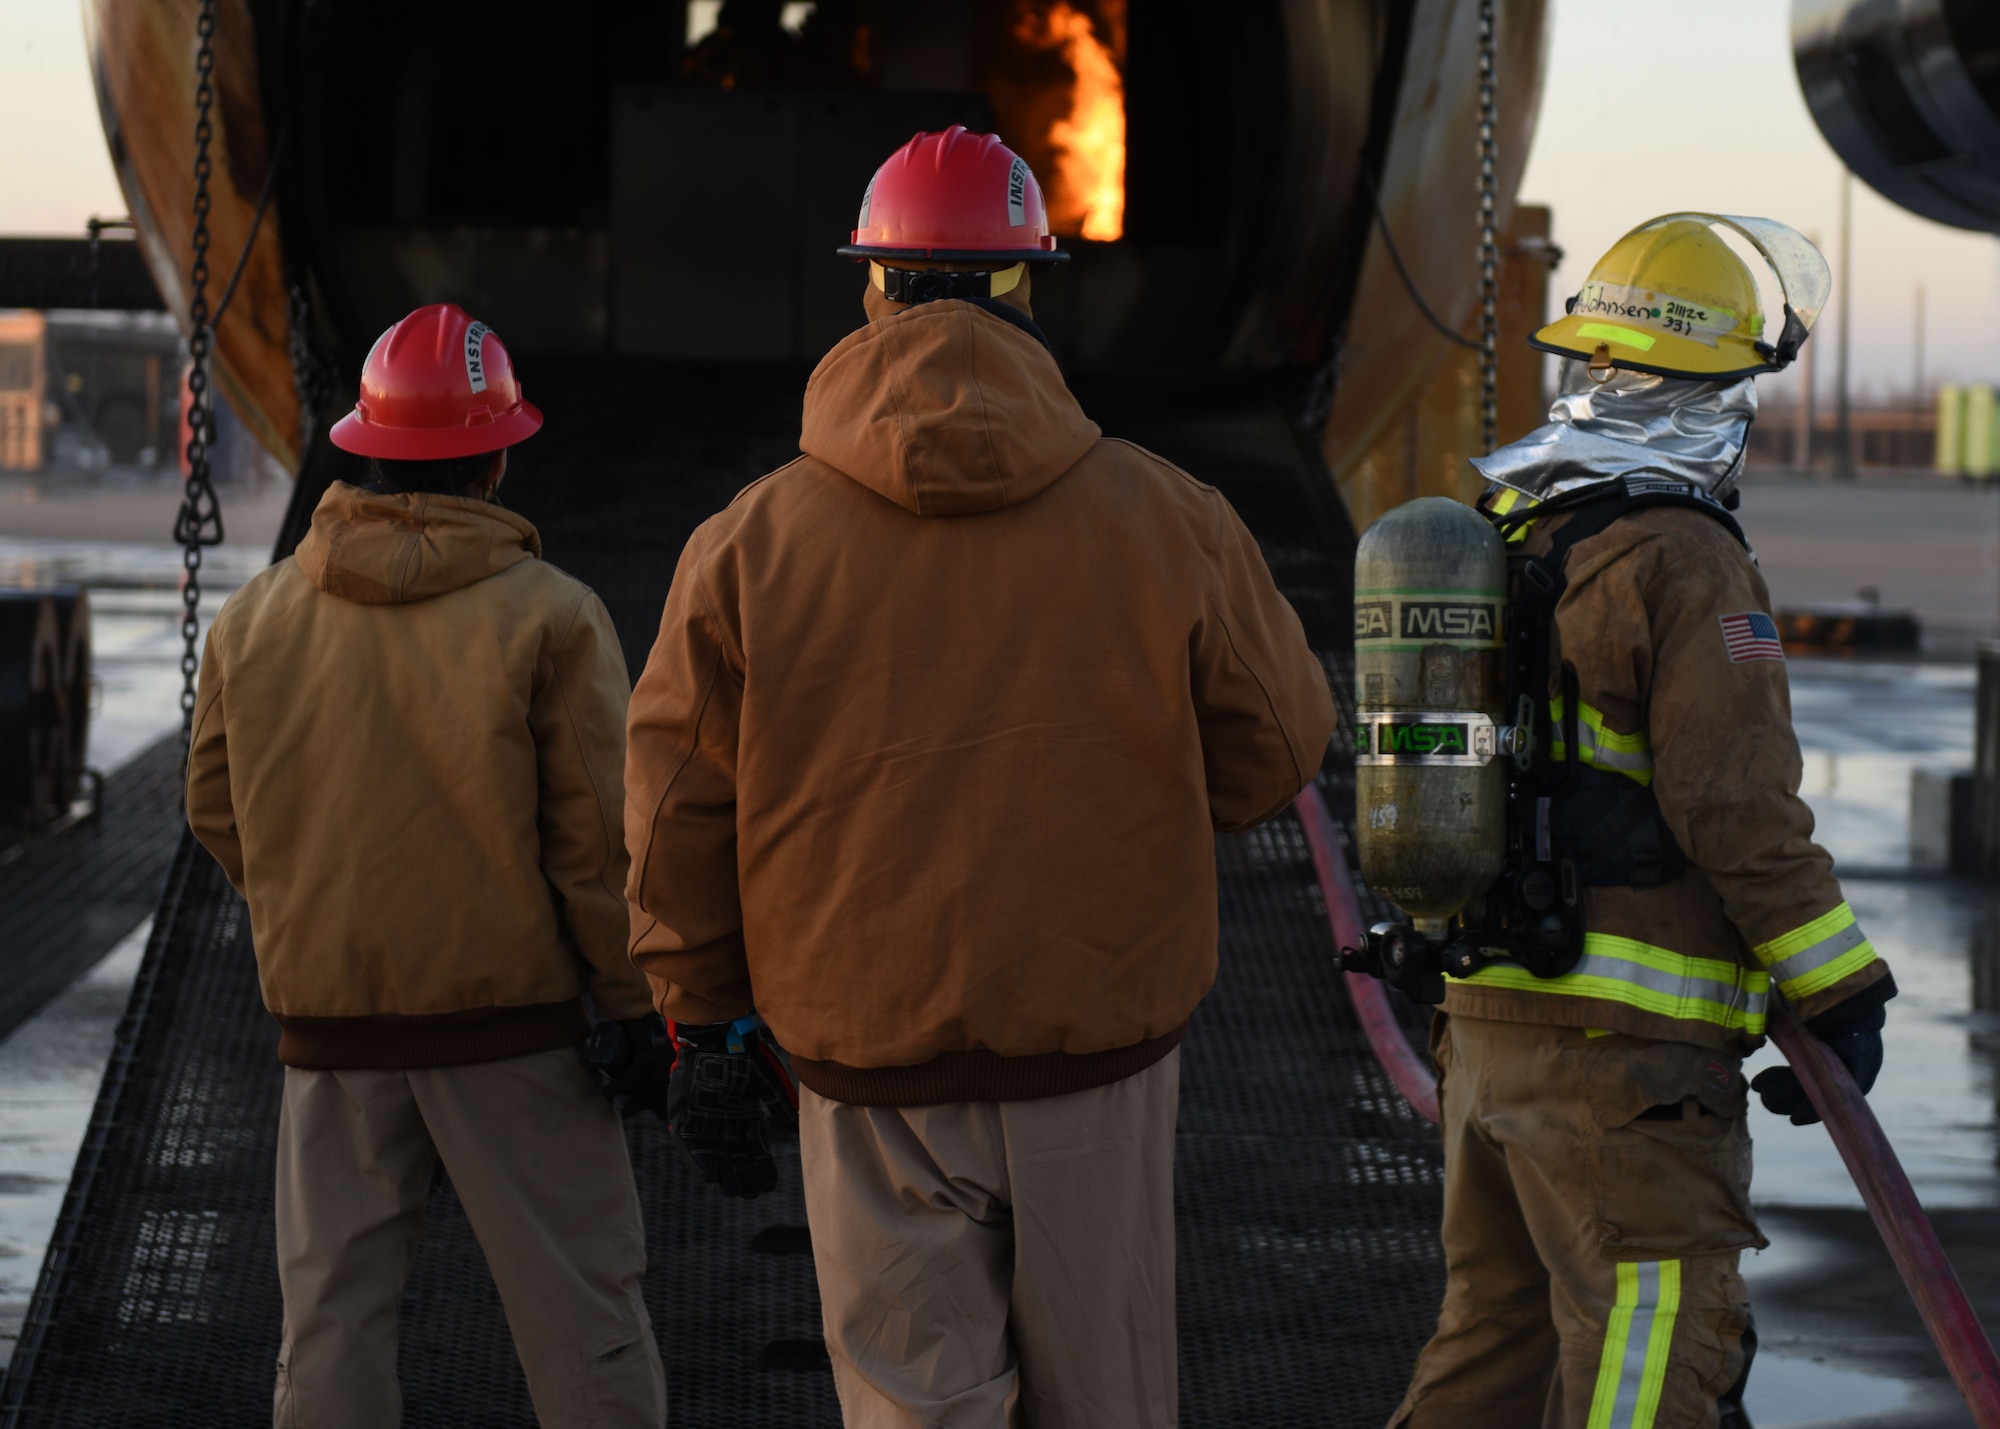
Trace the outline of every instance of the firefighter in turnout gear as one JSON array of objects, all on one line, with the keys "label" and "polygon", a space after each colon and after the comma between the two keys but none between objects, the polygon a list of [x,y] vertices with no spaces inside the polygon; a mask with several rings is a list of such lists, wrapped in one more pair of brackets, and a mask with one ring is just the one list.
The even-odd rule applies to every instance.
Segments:
[{"label": "firefighter in turnout gear", "polygon": [[[1577,914],[1572,944],[1510,953],[1468,930],[1507,887],[1462,915],[1432,1039],[1443,1108],[1448,1286],[1436,1333],[1421,1355],[1395,1426],[1735,1426],[1755,1340],[1738,1254],[1764,1245],[1749,1202],[1750,1146],[1741,1060],[1761,1045],[1775,996],[1833,1049],[1866,1091],[1880,1068],[1884,1010],[1895,984],[1855,920],[1798,793],[1802,761],[1791,725],[1786,671],[1764,581],[1730,514],[1756,401],[1752,378],[1790,362],[1827,293],[1826,264],[1800,234],[1768,220],[1677,213],[1642,224],[1608,252],[1562,317],[1531,340],[1564,359],[1550,423],[1474,464],[1489,483],[1480,504],[1504,543],[1516,641],[1542,642],[1532,739],[1544,797],[1511,805],[1509,847],[1557,860]],[[1756,281],[1720,233],[1745,239],[1776,272],[1786,296],[1784,331],[1765,344]],[[1817,1120],[1788,1067],[1756,1079],[1765,1106],[1798,1122]]]}]

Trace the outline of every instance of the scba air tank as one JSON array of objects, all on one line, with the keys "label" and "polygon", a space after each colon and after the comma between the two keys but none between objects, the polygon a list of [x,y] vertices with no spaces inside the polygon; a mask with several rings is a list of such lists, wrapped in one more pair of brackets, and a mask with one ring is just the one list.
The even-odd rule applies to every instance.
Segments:
[{"label": "scba air tank", "polygon": [[1373,524],[1358,543],[1355,586],[1357,818],[1361,870],[1374,891],[1398,905],[1426,936],[1442,937],[1451,918],[1494,883],[1505,859],[1506,761],[1500,757],[1505,687],[1504,613],[1507,577],[1505,547],[1489,523],[1473,509],[1448,498],[1421,498],[1390,511]]}]

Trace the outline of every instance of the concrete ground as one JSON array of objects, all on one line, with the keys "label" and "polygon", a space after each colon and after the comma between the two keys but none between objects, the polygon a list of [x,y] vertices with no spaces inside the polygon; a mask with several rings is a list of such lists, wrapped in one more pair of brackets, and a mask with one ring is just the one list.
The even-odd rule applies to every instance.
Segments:
[{"label": "concrete ground", "polygon": [[1925,655],[1969,659],[1976,639],[2000,639],[2000,482],[1971,483],[1920,473],[1894,477],[1867,477],[1851,481],[1754,471],[1746,477],[1738,517],[1757,552],[1777,605],[1812,606],[1852,602],[1863,586],[1878,590],[1883,609],[1915,611],[1923,625]]},{"label": "concrete ground", "polygon": [[[177,475],[130,469],[116,469],[101,473],[38,474],[0,473],[0,536],[19,539],[169,544],[181,498],[181,485]],[[289,501],[292,484],[281,477],[253,486],[224,484],[217,487],[228,543],[269,552]]]}]

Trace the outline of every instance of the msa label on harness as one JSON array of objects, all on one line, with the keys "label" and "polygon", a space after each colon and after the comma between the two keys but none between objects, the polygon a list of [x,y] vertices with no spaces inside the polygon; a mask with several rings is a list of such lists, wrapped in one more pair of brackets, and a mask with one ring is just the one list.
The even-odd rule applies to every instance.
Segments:
[{"label": "msa label on harness", "polygon": [[1381,649],[1388,645],[1448,643],[1466,648],[1498,648],[1502,643],[1502,611],[1499,599],[1425,592],[1393,593],[1371,592],[1356,601],[1354,639]]},{"label": "msa label on harness", "polygon": [[1657,476],[1630,476],[1623,479],[1629,497],[1664,496],[1692,499],[1718,509],[1727,509],[1710,493],[1698,485]]},{"label": "msa label on harness", "polygon": [[1025,210],[1025,191],[1030,169],[1025,160],[1017,156],[1010,170],[1007,186],[1009,221],[1011,226],[1020,227],[1027,222]]},{"label": "msa label on harness", "polygon": [[1490,716],[1480,712],[1455,711],[1441,712],[1366,712],[1357,717],[1355,736],[1357,764],[1364,766],[1416,765],[1480,767],[1490,762],[1499,751],[1499,732]]},{"label": "msa label on harness", "polygon": [[481,321],[473,321],[466,330],[464,356],[470,390],[474,393],[483,393],[487,386],[483,357],[483,342],[491,329]]}]

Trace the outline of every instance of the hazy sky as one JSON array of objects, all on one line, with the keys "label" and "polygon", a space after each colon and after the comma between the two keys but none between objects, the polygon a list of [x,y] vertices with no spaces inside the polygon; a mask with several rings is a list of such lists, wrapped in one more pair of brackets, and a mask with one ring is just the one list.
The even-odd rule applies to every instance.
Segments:
[{"label": "hazy sky", "polygon": [[[1554,277],[1553,299],[1574,291],[1597,256],[1630,226],[1661,212],[1688,207],[1775,217],[1819,236],[1834,261],[1841,167],[1804,108],[1790,59],[1788,0],[1655,0],[1641,4],[1553,0],[1555,23],[1536,143],[1523,184],[1523,200],[1550,204],[1566,261]],[[1901,392],[1910,384],[1916,283],[1927,286],[1926,368],[1932,380],[2000,380],[2000,240],[1931,224],[1904,213],[1860,183],[1855,184],[1853,362],[1857,388]],[[0,233],[80,233],[88,216],[125,211],[104,148],[85,58],[78,0],[0,0],[0,197]],[[1836,312],[1830,307],[1817,338],[1821,386],[1832,379]],[[1796,380],[1788,374],[1768,383],[1773,398]]]},{"label": "hazy sky", "polygon": [[78,0],[0,0],[0,133],[8,137],[0,152],[0,233],[81,234],[89,216],[121,216],[126,210],[106,151],[86,59]]},{"label": "hazy sky", "polygon": [[[1791,59],[1787,0],[1661,0],[1640,4],[1553,0],[1555,20],[1537,133],[1520,197],[1552,206],[1554,237],[1567,256],[1552,285],[1553,300],[1574,292],[1597,257],[1627,229],[1657,214],[1684,208],[1778,218],[1816,237],[1837,271],[1841,164],[1819,133],[1802,99]],[[2000,239],[1923,221],[1894,206],[1857,180],[1854,185],[1851,359],[1857,388],[1903,393],[1911,383],[1917,282],[1927,288],[1926,368],[1931,380],[2000,381]],[[1833,378],[1838,314],[1831,304],[1815,336],[1818,386],[1825,392]],[[1788,374],[1759,383],[1774,397],[1797,380]]]}]

